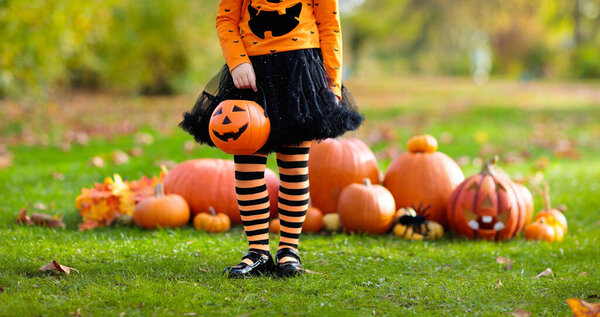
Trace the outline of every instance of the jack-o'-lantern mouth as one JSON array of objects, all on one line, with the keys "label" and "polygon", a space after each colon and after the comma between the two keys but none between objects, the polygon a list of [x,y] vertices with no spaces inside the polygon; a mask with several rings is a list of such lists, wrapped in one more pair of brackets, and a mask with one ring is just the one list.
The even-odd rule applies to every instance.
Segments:
[{"label": "jack-o'-lantern mouth", "polygon": [[506,228],[505,224],[508,219],[510,212],[506,211],[502,213],[497,216],[479,216],[472,213],[467,210],[464,210],[468,223],[468,226],[473,230],[500,231]]},{"label": "jack-o'-lantern mouth", "polygon": [[248,126],[247,122],[245,125],[239,128],[238,132],[232,132],[220,133],[214,130],[215,129],[212,130],[215,136],[219,139],[227,143],[230,138],[234,141],[235,141],[245,132]]}]

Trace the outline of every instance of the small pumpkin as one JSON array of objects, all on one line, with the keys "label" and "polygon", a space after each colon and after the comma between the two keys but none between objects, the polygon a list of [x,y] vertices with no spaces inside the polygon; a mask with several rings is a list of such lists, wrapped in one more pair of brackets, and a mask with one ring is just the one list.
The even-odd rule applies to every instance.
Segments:
[{"label": "small pumpkin", "polygon": [[354,183],[346,187],[340,195],[337,209],[344,228],[347,232],[358,232],[380,234],[387,232],[391,228],[395,211],[395,204],[392,194],[384,187],[380,185],[372,185],[369,179],[365,178],[363,184]]},{"label": "small pumpkin", "polygon": [[567,231],[567,227],[568,227],[566,218],[563,213],[556,209],[551,208],[551,205],[549,195],[549,189],[547,184],[545,184],[545,190],[538,189],[543,195],[545,203],[545,209],[538,213],[535,217],[534,222],[527,226],[525,233],[525,238],[529,240],[545,240],[549,242],[562,241]]},{"label": "small pumpkin", "polygon": [[174,194],[164,195],[163,183],[158,183],[155,188],[155,197],[148,197],[136,205],[133,216],[134,222],[140,227],[148,229],[156,229],[157,227],[168,228],[179,227],[185,225],[189,221],[190,215],[190,211],[187,203],[181,196]]},{"label": "small pumpkin", "polygon": [[215,109],[211,116],[209,123],[209,133],[211,140],[218,148],[227,153],[237,155],[247,155],[255,153],[266,143],[270,133],[270,122],[263,108],[255,102],[247,100],[224,100]]},{"label": "small pumpkin", "polygon": [[311,147],[308,166],[309,166],[310,197],[312,205],[320,210],[324,214],[335,213],[337,209],[340,194],[344,188],[353,183],[361,183],[364,178],[369,178],[372,184],[379,184],[379,172],[377,162],[375,156],[366,144],[355,138],[338,138],[336,139],[327,139],[318,143],[315,142]]},{"label": "small pumpkin", "polygon": [[339,214],[337,213],[328,213],[330,214],[325,214],[323,217],[323,221],[324,229],[327,231],[338,231],[342,228]]},{"label": "small pumpkin", "polygon": [[308,207],[304,223],[303,224],[302,231],[312,233],[319,233],[323,228],[323,215],[319,209],[315,207]]},{"label": "small pumpkin", "polygon": [[407,144],[408,153],[402,153],[392,161],[385,175],[383,184],[393,195],[397,206],[409,206],[421,203],[431,206],[429,213],[430,219],[447,227],[446,212],[447,203],[454,188],[464,180],[464,175],[455,161],[445,154],[437,151],[437,141],[433,136],[425,135],[412,137]]},{"label": "small pumpkin", "polygon": [[403,239],[416,240],[421,240],[426,239],[433,240],[442,237],[444,232],[443,227],[438,223],[427,219],[427,210],[431,207],[429,206],[421,210],[423,204],[420,204],[416,211],[414,208],[407,208],[405,207],[400,209],[396,212],[393,231],[395,235]]},{"label": "small pumpkin", "polygon": [[274,218],[270,220],[269,229],[269,231],[276,234],[280,233],[280,222],[279,218]]},{"label": "small pumpkin", "polygon": [[210,214],[206,213],[200,213],[195,216],[193,221],[195,229],[211,233],[215,233],[224,232],[230,229],[230,220],[228,216],[224,213],[220,213],[216,214],[214,207],[209,207]]},{"label": "small pumpkin", "polygon": [[509,178],[495,173],[493,166],[499,160],[496,156],[484,163],[481,172],[468,178],[457,187],[452,194],[448,207],[448,218],[450,226],[454,232],[471,239],[480,238],[491,240],[504,240],[512,238],[524,228],[527,211],[527,207],[520,189]]}]

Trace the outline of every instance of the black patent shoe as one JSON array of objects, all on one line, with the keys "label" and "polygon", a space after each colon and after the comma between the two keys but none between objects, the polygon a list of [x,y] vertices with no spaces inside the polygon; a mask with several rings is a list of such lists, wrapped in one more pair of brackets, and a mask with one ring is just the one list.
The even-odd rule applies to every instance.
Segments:
[{"label": "black patent shoe", "polygon": [[[303,273],[303,270],[298,252],[293,249],[289,248],[283,248],[278,250],[276,254],[277,264],[277,275],[281,277],[292,277],[304,274]],[[281,262],[281,258],[282,259],[286,257],[293,257],[298,261],[291,261]]]},{"label": "black patent shoe", "polygon": [[250,251],[243,256],[242,260],[246,259],[250,259],[254,264],[249,265],[244,262],[240,262],[240,263],[234,266],[230,266],[224,269],[223,274],[226,274],[228,278],[241,278],[264,275],[273,273],[275,270],[273,259],[270,252],[264,252],[263,254],[267,255],[267,258],[263,257],[260,252]]}]

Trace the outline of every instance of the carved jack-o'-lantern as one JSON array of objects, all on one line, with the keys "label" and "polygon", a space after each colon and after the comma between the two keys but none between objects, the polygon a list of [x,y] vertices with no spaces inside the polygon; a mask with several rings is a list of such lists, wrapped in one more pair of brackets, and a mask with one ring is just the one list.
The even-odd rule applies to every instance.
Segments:
[{"label": "carved jack-o'-lantern", "polygon": [[263,108],[255,102],[246,100],[225,100],[219,104],[213,113],[209,123],[209,132],[212,142],[220,149],[229,154],[242,155],[247,155],[252,154],[259,150],[265,143],[269,137],[270,129],[270,122]]},{"label": "carved jack-o'-lantern", "polygon": [[485,163],[480,173],[468,178],[456,188],[452,194],[448,207],[448,221],[450,226],[456,233],[469,238],[483,238],[489,240],[504,240],[512,238],[523,229],[527,215],[527,203],[520,190],[511,180],[504,176],[494,173],[492,165],[497,161],[496,157]]}]

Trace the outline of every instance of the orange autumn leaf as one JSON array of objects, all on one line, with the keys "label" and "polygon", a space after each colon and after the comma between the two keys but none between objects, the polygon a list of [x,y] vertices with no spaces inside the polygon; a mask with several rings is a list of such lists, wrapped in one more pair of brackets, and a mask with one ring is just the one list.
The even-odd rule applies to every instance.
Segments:
[{"label": "orange autumn leaf", "polygon": [[113,178],[109,177],[105,178],[103,183],[96,183],[90,188],[83,188],[80,195],[75,200],[75,205],[79,212],[82,218],[82,223],[78,226],[81,231],[92,229],[98,227],[110,226],[118,219],[124,216],[132,216],[134,211],[135,205],[147,197],[154,195],[154,188],[158,182],[162,182],[167,173],[166,168],[162,167],[161,175],[150,178],[145,176],[138,180],[130,181],[123,180],[119,174],[114,174]]},{"label": "orange autumn leaf", "polygon": [[571,298],[566,300],[575,317],[593,317],[591,316],[600,317],[600,303],[589,303],[583,300]]}]

